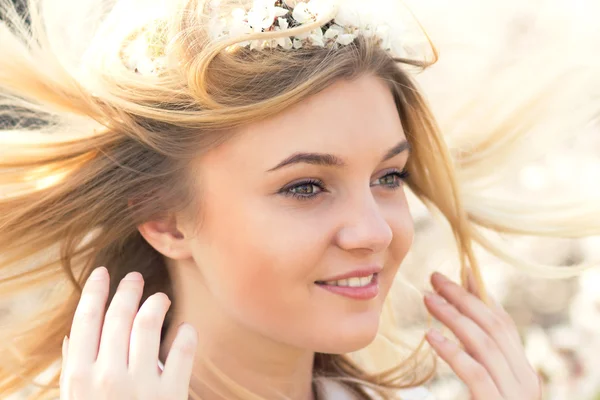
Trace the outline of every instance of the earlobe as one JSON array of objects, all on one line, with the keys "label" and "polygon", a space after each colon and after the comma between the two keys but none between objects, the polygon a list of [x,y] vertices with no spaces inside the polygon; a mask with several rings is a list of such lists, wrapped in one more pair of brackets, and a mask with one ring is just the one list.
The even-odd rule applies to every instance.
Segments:
[{"label": "earlobe", "polygon": [[160,253],[169,258],[178,260],[192,257],[190,244],[183,233],[178,229],[174,219],[164,219],[145,222],[137,227],[139,232],[150,245]]}]

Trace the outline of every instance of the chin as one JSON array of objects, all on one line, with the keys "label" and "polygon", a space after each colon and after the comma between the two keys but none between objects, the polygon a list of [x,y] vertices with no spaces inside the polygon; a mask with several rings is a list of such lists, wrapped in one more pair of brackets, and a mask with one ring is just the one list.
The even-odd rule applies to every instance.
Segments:
[{"label": "chin", "polygon": [[341,321],[336,325],[333,320],[325,329],[320,329],[319,332],[322,336],[316,338],[317,342],[315,347],[315,351],[320,353],[337,354],[343,354],[357,351],[367,346],[374,341],[377,335],[379,326],[379,316],[375,318],[362,319],[351,321]]}]

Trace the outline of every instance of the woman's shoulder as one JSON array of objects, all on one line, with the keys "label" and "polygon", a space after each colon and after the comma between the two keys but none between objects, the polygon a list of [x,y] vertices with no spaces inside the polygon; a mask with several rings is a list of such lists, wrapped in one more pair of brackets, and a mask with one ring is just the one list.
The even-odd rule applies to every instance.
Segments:
[{"label": "woman's shoulder", "polygon": [[[337,381],[332,379],[324,379],[320,381],[321,392],[324,400],[358,400],[356,396],[348,389],[344,385]],[[435,400],[432,394],[423,386],[419,386],[417,387],[398,390],[397,395],[397,400]],[[378,399],[378,397],[373,394],[373,399]]]}]

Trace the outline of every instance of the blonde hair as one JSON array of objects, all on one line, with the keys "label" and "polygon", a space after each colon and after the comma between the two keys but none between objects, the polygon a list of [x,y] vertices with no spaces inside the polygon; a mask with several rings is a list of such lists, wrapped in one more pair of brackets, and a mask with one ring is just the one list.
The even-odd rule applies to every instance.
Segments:
[{"label": "blonde hair", "polygon": [[[120,279],[133,269],[142,273],[146,282],[143,299],[160,290],[176,302],[163,257],[140,236],[136,226],[170,210],[183,210],[199,200],[191,192],[186,167],[188,162],[228,139],[233,128],[274,115],[342,79],[354,79],[363,74],[373,74],[388,83],[413,152],[408,165],[408,187],[425,204],[449,222],[459,250],[463,285],[470,268],[480,289],[484,287],[472,246],[474,242],[508,261],[558,277],[576,273],[581,268],[559,269],[526,263],[481,234],[479,226],[500,232],[574,237],[599,230],[584,220],[569,225],[564,212],[547,221],[541,213],[526,224],[510,215],[523,216],[524,204],[496,204],[491,198],[478,197],[477,186],[469,186],[469,180],[491,175],[497,162],[501,162],[530,130],[528,124],[548,112],[544,89],[561,90],[556,86],[535,87],[537,95],[520,104],[520,112],[483,130],[452,149],[448,147],[427,104],[405,68],[429,65],[409,59],[394,59],[370,39],[358,37],[353,44],[336,49],[305,47],[291,51],[280,49],[227,51],[240,38],[213,43],[207,36],[203,1],[185,1],[183,7],[161,10],[160,18],[150,14],[137,25],[128,20],[131,15],[108,1],[29,0],[30,28],[8,0],[0,0],[5,22],[0,27],[0,118],[9,119],[0,133],[0,288],[5,297],[45,289],[44,306],[3,328],[0,339],[0,393],[7,395],[28,386],[60,359],[62,338],[68,334],[82,286],[94,266],[106,265],[111,275],[111,297]],[[362,386],[369,386],[388,398],[387,390],[420,384],[432,377],[432,369],[416,374],[423,342],[414,354],[398,366],[382,372],[368,372],[346,355],[316,354],[315,379],[323,376],[344,380],[347,386],[363,398],[369,398]],[[123,66],[121,48],[137,29],[151,30],[169,45],[169,62],[166,69],[156,76],[141,76]],[[55,395],[60,370],[55,372],[34,398]],[[569,128],[591,119],[592,106],[571,119]],[[281,33],[257,33],[251,39],[273,39]],[[319,25],[321,21],[297,29],[305,32]],[[239,388],[232,387],[241,397],[254,398]],[[73,10],[57,17],[52,10]],[[398,328],[389,322],[385,328]]]}]

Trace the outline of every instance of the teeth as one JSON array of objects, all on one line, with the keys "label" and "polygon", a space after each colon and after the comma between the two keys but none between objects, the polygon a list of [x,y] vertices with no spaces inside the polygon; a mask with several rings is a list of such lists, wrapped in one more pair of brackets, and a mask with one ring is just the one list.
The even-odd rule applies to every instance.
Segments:
[{"label": "teeth", "polygon": [[353,277],[353,278],[348,279],[348,286],[353,287],[360,287],[361,285],[361,278],[357,277]]},{"label": "teeth", "polygon": [[359,287],[367,286],[371,282],[373,278],[373,274],[366,277],[356,277],[335,281],[329,281],[324,283],[331,286]]}]

